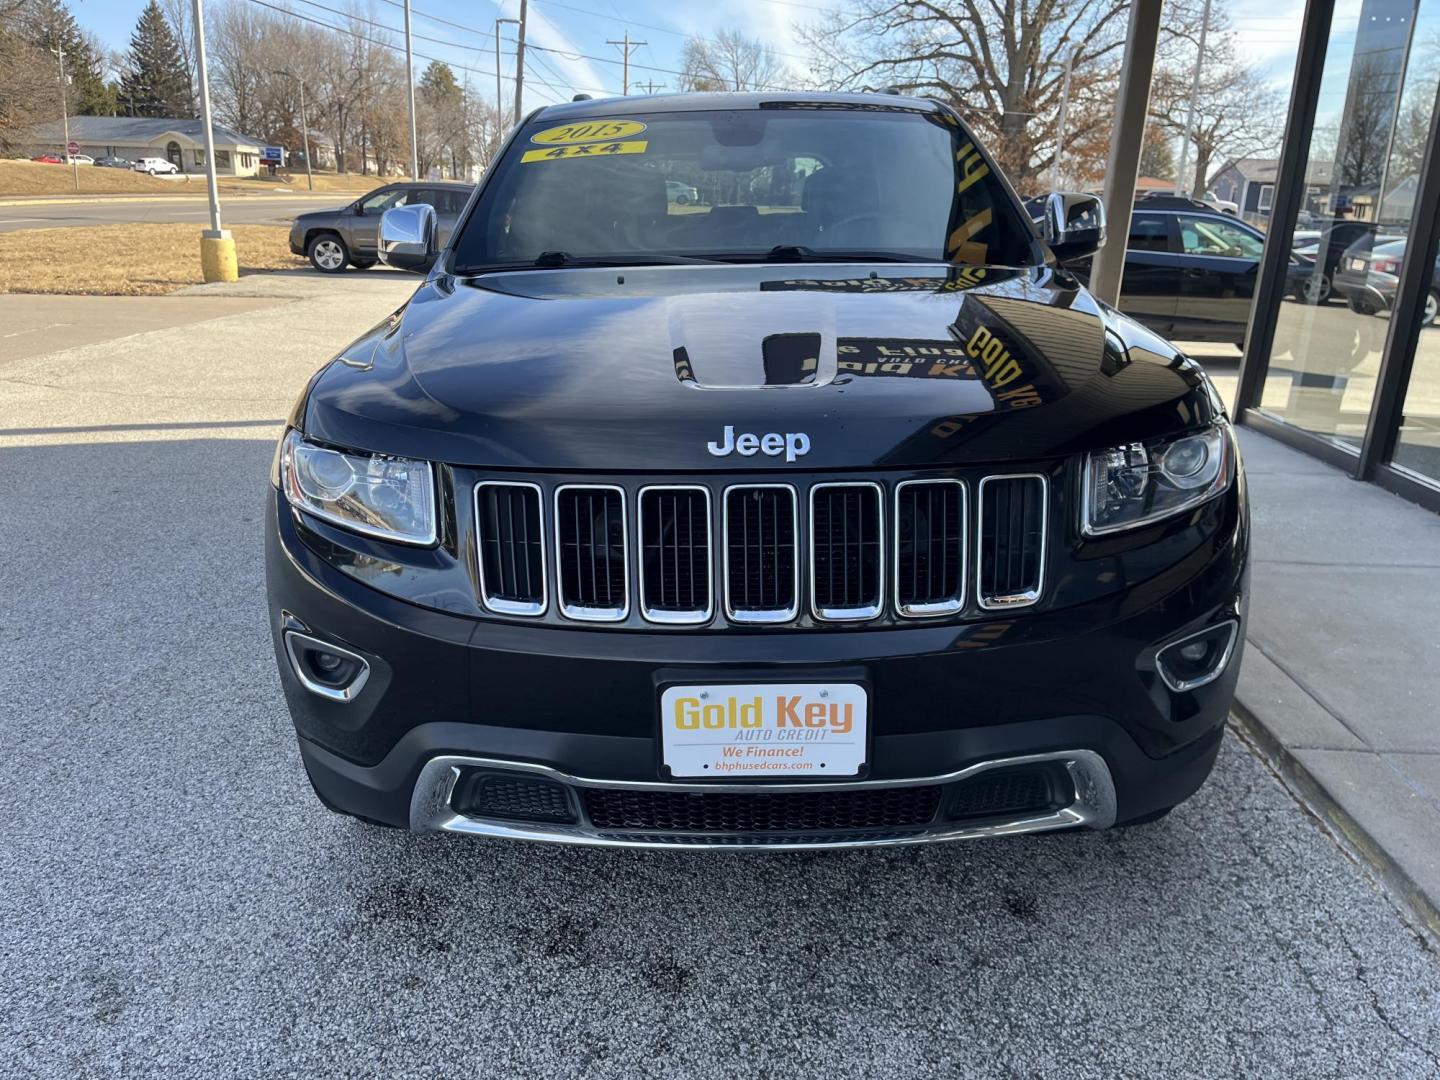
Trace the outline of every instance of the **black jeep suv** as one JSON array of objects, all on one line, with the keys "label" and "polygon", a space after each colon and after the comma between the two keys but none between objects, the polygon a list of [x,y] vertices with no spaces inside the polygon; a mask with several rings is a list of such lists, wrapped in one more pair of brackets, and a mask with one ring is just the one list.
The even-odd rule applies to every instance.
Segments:
[{"label": "black jeep suv", "polygon": [[[427,275],[408,303],[314,375],[276,452],[267,529],[269,606],[279,668],[309,778],[326,806],[378,823],[497,837],[629,846],[863,846],[1144,822],[1195,793],[1213,765],[1238,671],[1246,606],[1248,524],[1243,471],[1221,401],[1200,368],[1162,339],[1092,297],[1060,264],[1103,242],[1103,211],[1094,197],[1053,195],[1039,236],[1009,185],[957,115],[940,104],[883,95],[693,95],[568,103],[535,111],[512,135],[440,251],[428,206],[391,209],[381,225],[380,257]],[[666,197],[672,181],[698,192],[684,205]]]}]

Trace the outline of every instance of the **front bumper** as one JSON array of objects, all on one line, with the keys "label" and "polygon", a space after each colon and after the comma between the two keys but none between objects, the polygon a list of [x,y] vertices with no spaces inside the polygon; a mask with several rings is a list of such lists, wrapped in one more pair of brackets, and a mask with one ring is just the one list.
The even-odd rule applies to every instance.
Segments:
[{"label": "front bumper", "polygon": [[[267,578],[280,672],[308,774],[320,798],[333,809],[387,825],[489,836],[625,846],[872,846],[1124,823],[1171,807],[1199,789],[1215,759],[1239,668],[1243,632],[1221,676],[1199,689],[1177,694],[1159,677],[1157,650],[1211,624],[1244,618],[1246,532],[1242,494],[1233,492],[1232,527],[1180,571],[1102,602],[952,625],[830,633],[636,633],[521,625],[447,614],[378,592],[321,558],[276,492],[267,515]],[[865,682],[872,690],[870,766],[859,780],[817,783],[668,781],[659,772],[658,704],[661,685],[724,680]],[[280,640],[288,624],[363,656],[369,665],[365,690],[352,701],[327,700],[302,686]],[[481,773],[553,783],[565,813],[545,822],[490,815],[456,804],[457,786]],[[1057,775],[1048,800],[957,817],[946,811],[971,782],[1027,769]],[[683,807],[731,803],[764,802],[767,827],[756,829],[750,809],[711,827],[656,827],[643,802],[679,796]],[[827,809],[868,791],[903,797],[917,789],[933,790],[935,813],[923,820]],[[635,817],[602,820],[595,815],[597,794],[635,793]],[[790,826],[814,811],[820,829]],[[792,792],[796,818],[779,812]]]}]

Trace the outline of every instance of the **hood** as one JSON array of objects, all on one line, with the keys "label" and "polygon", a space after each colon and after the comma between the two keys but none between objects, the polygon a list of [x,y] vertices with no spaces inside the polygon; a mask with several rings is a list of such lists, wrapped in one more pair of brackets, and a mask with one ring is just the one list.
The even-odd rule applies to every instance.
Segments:
[{"label": "hood", "polygon": [[1221,407],[1197,367],[1158,338],[1094,300],[1071,274],[1051,268],[907,267],[886,266],[690,266],[520,271],[464,278],[436,275],[422,285],[402,310],[347,349],[314,383],[304,415],[307,434],[340,445],[483,467],[618,471],[842,469],[1035,460],[1157,435],[1207,422]]}]

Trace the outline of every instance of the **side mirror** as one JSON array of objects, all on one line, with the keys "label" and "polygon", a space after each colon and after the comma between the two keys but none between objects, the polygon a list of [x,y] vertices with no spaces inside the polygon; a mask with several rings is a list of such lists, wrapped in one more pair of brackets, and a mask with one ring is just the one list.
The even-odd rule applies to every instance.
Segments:
[{"label": "side mirror", "polygon": [[437,214],[430,204],[418,203],[385,210],[381,218],[379,230],[378,257],[380,261],[394,268],[426,274],[434,263],[437,253]]},{"label": "side mirror", "polygon": [[1053,192],[1046,201],[1043,223],[1044,239],[1058,260],[1063,263],[1094,254],[1106,239],[1106,219],[1103,203],[1098,197],[1086,194]]}]

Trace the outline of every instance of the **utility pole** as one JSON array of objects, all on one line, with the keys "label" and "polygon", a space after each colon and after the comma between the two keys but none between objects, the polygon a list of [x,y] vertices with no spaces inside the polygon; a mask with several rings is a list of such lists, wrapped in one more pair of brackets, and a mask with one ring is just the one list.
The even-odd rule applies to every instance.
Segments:
[{"label": "utility pole", "polygon": [[622,93],[628,97],[629,79],[628,75],[630,55],[633,49],[649,44],[647,41],[630,41],[627,28],[623,40],[607,40],[607,44],[621,48],[623,55],[623,66]]},{"label": "utility pole", "polygon": [[1061,166],[1067,129],[1067,112],[1074,64],[1078,56],[1081,47],[1077,44],[1072,48],[1066,62],[1058,120],[1057,142],[1053,164],[1050,187],[1052,191],[1060,191]]},{"label": "utility pole", "polygon": [[57,57],[61,93],[64,148],[65,155],[72,165],[75,191],[79,193],[78,170],[78,162],[69,150],[70,139],[68,121],[67,78],[64,67],[64,48],[58,44],[53,51]]},{"label": "utility pole", "polygon": [[501,73],[501,45],[500,30],[501,24],[510,24],[519,25],[519,19],[497,18],[494,22],[495,74],[496,82],[496,95],[495,102],[497,118],[503,116],[502,78]]},{"label": "utility pole", "polygon": [[[280,70],[273,73],[279,76],[293,78],[299,84],[300,94],[299,98],[300,122],[306,167],[307,179],[307,188],[313,192],[313,177],[311,168],[310,149],[308,138],[308,127],[306,118],[305,95],[305,84],[303,79],[286,70]],[[362,143],[362,155],[364,151]],[[362,170],[364,163],[362,159]]]},{"label": "utility pole", "polygon": [[514,121],[517,125],[521,122],[523,114],[522,97],[523,93],[524,63],[527,22],[527,0],[520,0],[520,7],[517,38],[517,51],[515,85]]},{"label": "utility pole", "polygon": [[410,135],[410,171],[412,180],[419,181],[418,160],[418,143],[416,123],[415,85],[413,59],[410,0],[403,0],[406,64],[407,100]]},{"label": "utility pole", "polygon": [[205,160],[211,229],[202,232],[201,242],[202,270],[205,281],[233,281],[239,279],[234,242],[230,233],[222,228],[218,192],[207,61],[204,32],[203,0],[193,0],[194,35],[205,150]]},{"label": "utility pole", "polygon": [[666,84],[654,82],[653,79],[642,83],[637,82],[637,86],[647,94],[655,94],[657,90],[664,89]]},{"label": "utility pole", "polygon": [[1200,34],[1196,59],[1192,76],[1192,85],[1177,177],[1182,194],[1194,195],[1194,184],[1187,180],[1186,175],[1188,167],[1190,145],[1194,124],[1211,8],[1211,0],[1205,0]]}]

